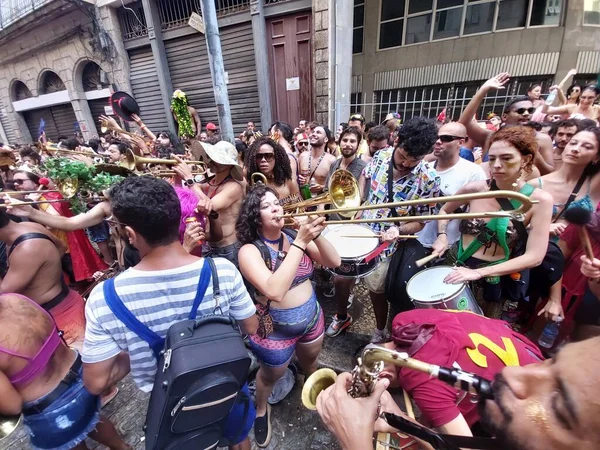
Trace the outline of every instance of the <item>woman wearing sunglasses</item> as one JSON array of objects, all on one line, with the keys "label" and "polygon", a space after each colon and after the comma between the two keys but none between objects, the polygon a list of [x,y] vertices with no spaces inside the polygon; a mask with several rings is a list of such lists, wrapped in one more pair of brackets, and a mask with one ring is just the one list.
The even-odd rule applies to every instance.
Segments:
[{"label": "woman wearing sunglasses", "polygon": [[254,173],[259,173],[265,176],[267,180],[267,184],[273,188],[278,194],[282,205],[300,200],[298,184],[296,180],[292,178],[292,171],[290,162],[285,150],[283,147],[268,137],[261,137],[251,145],[246,153],[246,159],[245,163],[248,180]]},{"label": "woman wearing sunglasses", "polygon": [[569,115],[569,118],[580,119],[590,119],[598,122],[600,119],[600,106],[594,104],[600,93],[600,89],[595,84],[591,84],[585,87],[584,87],[578,99],[579,103],[578,104],[570,103],[557,107],[551,107],[545,104],[542,108],[541,112],[550,115],[562,114]]},{"label": "woman wearing sunglasses", "polygon": [[306,377],[317,369],[317,357],[322,347],[325,325],[323,312],[318,302],[310,278],[313,272],[313,261],[327,268],[336,268],[342,263],[334,247],[321,234],[325,227],[324,218],[310,218],[301,225],[297,233],[284,228],[284,220],[280,218],[283,213],[277,193],[272,187],[259,184],[251,189],[242,206],[236,228],[239,242],[243,245],[239,253],[239,268],[248,285],[254,286],[259,322],[258,332],[248,338],[250,347],[260,362],[256,386],[256,418],[254,428],[256,444],[262,448],[268,446],[271,436],[271,426],[270,409],[267,400],[275,384],[284,373],[295,354]]}]

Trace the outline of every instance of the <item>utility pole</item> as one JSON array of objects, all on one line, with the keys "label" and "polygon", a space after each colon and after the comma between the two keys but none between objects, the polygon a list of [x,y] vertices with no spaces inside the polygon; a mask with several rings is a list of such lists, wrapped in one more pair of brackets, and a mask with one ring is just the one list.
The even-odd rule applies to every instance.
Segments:
[{"label": "utility pole", "polygon": [[201,0],[201,8],[205,26],[205,32],[208,55],[219,122],[219,125],[222,139],[229,142],[234,143],[234,138],[230,106],[229,102],[227,86],[225,80],[225,73],[219,32],[215,4],[214,0]]}]

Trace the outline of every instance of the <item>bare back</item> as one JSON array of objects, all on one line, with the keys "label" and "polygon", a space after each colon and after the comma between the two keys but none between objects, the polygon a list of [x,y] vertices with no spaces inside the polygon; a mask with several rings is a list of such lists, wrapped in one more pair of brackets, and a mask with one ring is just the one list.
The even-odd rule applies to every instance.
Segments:
[{"label": "bare back", "polygon": [[[53,321],[47,314],[35,307],[26,300],[15,296],[5,295],[0,298],[0,345],[4,348],[13,352],[31,357],[35,356],[55,328]],[[26,386],[17,389],[24,402],[33,401],[52,391],[64,377],[74,360],[76,354],[61,342],[46,367],[39,376]],[[0,352],[0,371],[10,377],[22,370],[27,364],[26,359],[10,355]]]},{"label": "bare back", "polygon": [[[41,305],[48,302],[61,292],[63,275],[62,271],[60,243],[48,230],[39,224],[31,223],[21,223],[13,225],[19,228],[15,238],[27,233],[40,233],[48,236],[50,240],[41,238],[29,239],[18,244],[8,258],[8,271],[2,282],[2,291],[19,293],[32,299],[37,303]],[[7,251],[12,247],[12,242],[7,242]]]}]

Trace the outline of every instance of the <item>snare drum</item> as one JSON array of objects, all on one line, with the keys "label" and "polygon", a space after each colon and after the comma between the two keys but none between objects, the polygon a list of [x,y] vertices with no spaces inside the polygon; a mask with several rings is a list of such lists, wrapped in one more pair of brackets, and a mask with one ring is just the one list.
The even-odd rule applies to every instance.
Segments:
[{"label": "snare drum", "polygon": [[[367,276],[374,271],[380,261],[379,255],[366,263],[365,258],[377,248],[379,244],[379,240],[371,229],[366,226],[355,224],[328,225],[322,235],[332,244],[340,256],[342,262],[340,266],[331,270],[337,275],[346,278],[358,278]],[[346,236],[366,236],[363,238],[344,237]]]},{"label": "snare drum", "polygon": [[483,312],[476,301],[467,283],[455,284],[449,284],[442,282],[445,278],[453,269],[448,266],[436,266],[422,271],[413,276],[409,281],[407,287],[407,294],[417,308],[449,309],[463,311],[467,310],[483,316]]}]

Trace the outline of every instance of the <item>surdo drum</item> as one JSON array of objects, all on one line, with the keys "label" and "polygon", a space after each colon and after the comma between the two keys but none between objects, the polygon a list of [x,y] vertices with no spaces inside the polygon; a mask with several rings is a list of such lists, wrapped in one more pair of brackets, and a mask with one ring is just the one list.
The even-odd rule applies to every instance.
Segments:
[{"label": "surdo drum", "polygon": [[447,309],[463,311],[467,310],[483,316],[483,312],[476,301],[467,283],[453,284],[444,283],[444,278],[452,271],[452,267],[448,266],[435,266],[421,271],[412,277],[407,284],[407,295],[410,297],[416,308]]},{"label": "surdo drum", "polygon": [[[355,224],[328,225],[323,232],[323,236],[329,241],[339,254],[342,262],[339,267],[332,269],[332,272],[341,277],[350,278],[359,278],[364,277],[373,272],[380,261],[380,257],[378,256],[367,262],[365,258],[379,246],[379,239],[371,229],[366,226]],[[366,236],[358,238],[345,236]]]}]

